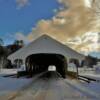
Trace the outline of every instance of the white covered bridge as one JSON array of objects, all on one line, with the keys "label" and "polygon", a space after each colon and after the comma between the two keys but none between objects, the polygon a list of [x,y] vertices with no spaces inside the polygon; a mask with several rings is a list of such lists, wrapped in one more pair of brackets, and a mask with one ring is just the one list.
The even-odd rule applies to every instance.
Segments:
[{"label": "white covered bridge", "polygon": [[8,57],[9,61],[10,59],[13,64],[16,59],[21,59],[25,65],[26,62],[26,64],[27,70],[31,70],[31,71],[33,74],[35,69],[39,70],[35,72],[41,72],[42,72],[46,70],[47,70],[48,66],[51,65],[55,65],[58,72],[63,76],[65,76],[66,71],[67,67],[67,64],[70,59],[76,59],[80,61],[84,59],[85,57],[85,56],[79,53],[65,45],[54,39],[47,35],[43,35],[41,36],[32,42],[28,45],[22,48],[16,52],[12,54]]}]

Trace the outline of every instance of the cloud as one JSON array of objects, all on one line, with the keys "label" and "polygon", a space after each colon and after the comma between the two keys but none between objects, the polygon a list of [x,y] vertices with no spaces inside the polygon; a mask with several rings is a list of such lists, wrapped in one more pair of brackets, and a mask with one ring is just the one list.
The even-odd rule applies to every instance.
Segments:
[{"label": "cloud", "polygon": [[61,41],[64,42],[69,38],[75,37],[76,36],[81,35],[89,31],[95,31],[96,28],[94,27],[97,25],[94,25],[95,23],[94,19],[93,21],[94,15],[93,10],[85,6],[85,2],[84,4],[83,0],[74,0],[76,1],[70,0],[59,0],[59,2],[63,4],[65,7],[65,8],[57,13],[56,14],[51,20],[41,20],[37,23],[37,27],[32,31],[33,36],[34,34],[34,33],[38,31],[38,33],[47,34],[51,36],[53,36],[57,38]]},{"label": "cloud", "polygon": [[100,51],[100,49],[99,44],[100,46],[99,39],[99,33],[96,33],[88,32],[86,33],[80,37],[78,38],[80,39],[76,38],[75,38],[71,40],[68,42],[66,43],[70,45],[69,46],[71,45],[71,47],[80,52],[85,52],[89,53],[90,52],[95,52],[93,51],[98,52]]},{"label": "cloud", "polygon": [[16,0],[17,8],[19,9],[24,7],[30,4],[29,1],[30,0]]},{"label": "cloud", "polygon": [[85,6],[89,7],[90,9],[92,6],[92,4],[93,0],[84,0]]},{"label": "cloud", "polygon": [[[24,35],[24,33],[20,32],[16,32],[15,35],[12,35],[12,39],[13,38],[16,40],[22,40],[26,43],[28,43],[34,40],[40,36],[42,34],[38,33],[38,30],[36,33],[36,30],[33,36],[33,33],[30,32],[28,35]],[[34,28],[32,28],[32,31],[34,31]]]},{"label": "cloud", "polygon": [[[96,3],[92,2],[92,0],[58,0],[58,2],[64,5],[64,8],[58,11],[55,16],[51,17],[53,18],[49,20],[43,20],[43,19],[38,22],[35,28],[33,28],[31,33],[28,33],[30,34],[26,36],[29,41],[31,41],[35,39],[37,37],[43,34],[47,34],[51,36],[64,43],[71,44],[69,45],[71,46],[78,51],[88,51],[88,52],[92,50],[99,50],[97,42],[95,40],[97,38],[96,36],[94,40],[94,36],[94,34],[100,31],[100,16],[96,13],[97,11],[97,6],[96,8],[97,3]],[[95,49],[94,46],[97,45],[97,46]],[[25,0],[21,0],[19,1],[23,1]],[[98,0],[93,0],[95,1],[97,1]],[[100,2],[98,2],[99,5],[100,3]],[[28,2],[28,0],[25,1]],[[70,39],[70,43],[69,42]],[[72,44],[73,43],[75,44]]]},{"label": "cloud", "polygon": [[22,33],[21,32],[17,32],[15,35],[15,39],[20,40],[22,40],[26,42],[30,42],[27,37],[28,36],[26,36]]}]

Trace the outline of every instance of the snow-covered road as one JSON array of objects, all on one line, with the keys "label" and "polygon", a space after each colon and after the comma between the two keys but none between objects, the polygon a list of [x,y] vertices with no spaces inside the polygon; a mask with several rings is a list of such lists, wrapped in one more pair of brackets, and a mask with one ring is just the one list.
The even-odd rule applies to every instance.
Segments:
[{"label": "snow-covered road", "polygon": [[76,88],[75,88],[74,84],[73,86],[69,85],[70,84],[66,81],[65,83],[65,80],[57,76],[59,75],[55,72],[50,72],[50,73],[45,75],[45,74],[36,80],[31,83],[27,88],[23,89],[20,91],[16,93],[13,93],[9,95],[4,98],[0,98],[0,100],[4,100],[2,99],[7,100],[100,100],[100,98],[95,98],[97,97],[86,94],[80,90],[80,91]]}]

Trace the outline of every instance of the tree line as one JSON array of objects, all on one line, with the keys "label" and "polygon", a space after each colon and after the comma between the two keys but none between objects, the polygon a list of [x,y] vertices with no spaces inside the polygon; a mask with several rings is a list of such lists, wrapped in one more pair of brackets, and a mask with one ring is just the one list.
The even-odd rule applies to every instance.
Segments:
[{"label": "tree line", "polygon": [[5,67],[10,68],[11,66],[12,68],[11,61],[6,58],[11,54],[15,52],[24,46],[24,41],[22,40],[15,40],[13,43],[6,46],[4,46],[4,43],[2,39],[0,37],[0,69]]}]

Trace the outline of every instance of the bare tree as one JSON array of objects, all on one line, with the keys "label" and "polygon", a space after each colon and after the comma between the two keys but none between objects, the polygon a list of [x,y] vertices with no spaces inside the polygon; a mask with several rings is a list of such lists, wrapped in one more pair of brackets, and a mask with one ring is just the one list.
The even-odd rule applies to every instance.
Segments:
[{"label": "bare tree", "polygon": [[7,55],[8,51],[7,53],[7,49],[3,46],[3,41],[0,37],[0,71],[2,67],[3,68],[5,66],[6,62],[5,62]]},{"label": "bare tree", "polygon": [[3,66],[4,56],[5,54],[3,46],[0,46],[0,70]]}]

